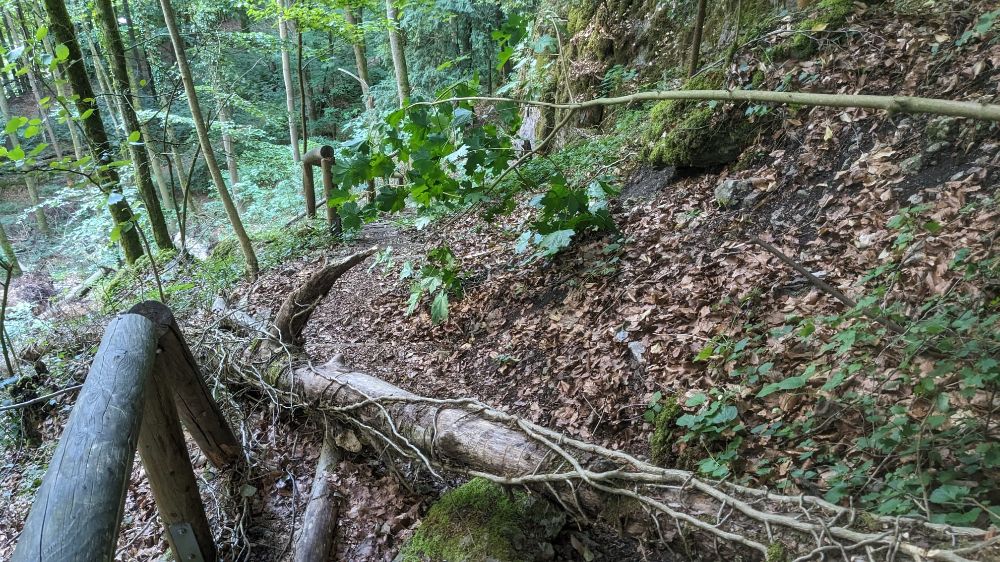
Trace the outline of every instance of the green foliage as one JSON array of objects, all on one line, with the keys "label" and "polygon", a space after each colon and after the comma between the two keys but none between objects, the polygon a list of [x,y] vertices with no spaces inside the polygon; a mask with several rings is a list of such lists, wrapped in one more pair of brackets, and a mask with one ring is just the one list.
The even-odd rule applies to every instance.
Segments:
[{"label": "green foliage", "polygon": [[744,424],[740,421],[739,409],[731,402],[733,397],[725,392],[713,389],[708,394],[697,393],[684,402],[684,408],[696,408],[693,412],[684,414],[676,419],[676,426],[687,429],[680,441],[701,446],[709,455],[697,463],[699,471],[714,478],[720,478],[730,475],[731,464],[738,458],[745,428]]},{"label": "green foliage", "polygon": [[[738,343],[721,337],[709,344],[697,358],[741,381],[730,392],[756,391],[756,397],[774,400],[791,393],[812,406],[813,413],[788,423],[780,420],[757,425],[751,433],[787,443],[799,456],[778,458],[779,462],[797,465],[788,472],[795,479],[816,482],[827,490],[825,499],[838,504],[851,496],[857,505],[884,515],[924,515],[934,522],[962,525],[997,523],[1000,512],[994,494],[1000,469],[1000,448],[991,437],[996,421],[980,412],[977,404],[1000,391],[1000,364],[995,357],[1000,348],[1000,301],[991,291],[951,290],[927,297],[914,308],[890,296],[892,289],[904,282],[905,263],[916,245],[947,228],[927,216],[931,207],[922,205],[901,209],[886,225],[897,234],[889,247],[891,259],[862,278],[869,291],[854,308],[829,317],[794,318],[765,336],[749,325]],[[991,287],[1000,280],[1000,257],[959,249],[948,267],[957,287]],[[725,396],[716,395],[716,401],[677,423],[700,437],[726,431],[739,432],[725,408]],[[768,355],[768,339],[789,339],[788,344],[816,348],[819,357],[797,372],[783,372],[770,362],[758,363]],[[845,457],[836,446],[821,444],[813,438],[831,419],[845,418],[861,431],[849,445],[854,454]],[[887,395],[873,393],[853,382],[862,376],[883,390],[909,399],[886,402]],[[871,319],[887,318],[905,327],[900,334]],[[771,471],[768,460],[758,460],[756,473],[762,477]],[[891,369],[882,364],[887,353],[892,357]],[[895,459],[887,468],[878,459]]]},{"label": "green foliage", "polygon": [[408,303],[407,314],[412,314],[419,305],[425,295],[429,297],[431,304],[431,319],[434,324],[439,324],[447,320],[449,307],[449,297],[461,298],[462,292],[462,281],[460,275],[460,268],[451,250],[446,246],[440,246],[429,251],[426,257],[426,263],[418,271],[414,271],[412,262],[405,262],[401,272],[401,279],[414,278],[411,287],[411,293]]},{"label": "green foliage", "polygon": [[810,9],[810,16],[795,26],[796,33],[768,50],[769,56],[777,61],[790,58],[797,59],[805,59],[815,55],[819,48],[819,44],[814,35],[825,31],[831,31],[842,27],[846,22],[847,17],[854,11],[854,2],[850,0],[822,0]]},{"label": "green foliage", "polygon": [[494,560],[501,562],[524,561],[533,559],[533,553],[523,550],[535,546],[527,537],[547,538],[561,527],[563,518],[550,512],[545,506],[521,491],[508,492],[500,486],[481,478],[476,478],[464,485],[446,493],[431,508],[414,535],[401,551],[402,561],[413,562],[427,560],[452,562]]}]

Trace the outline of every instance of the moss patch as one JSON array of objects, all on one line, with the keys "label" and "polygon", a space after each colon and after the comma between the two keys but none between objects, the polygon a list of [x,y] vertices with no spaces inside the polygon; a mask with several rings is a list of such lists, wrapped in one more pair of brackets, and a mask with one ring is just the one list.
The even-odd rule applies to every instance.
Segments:
[{"label": "moss patch", "polygon": [[650,437],[651,458],[654,463],[661,466],[665,466],[672,460],[673,454],[672,448],[677,436],[676,420],[681,412],[681,408],[674,397],[665,398],[662,408],[653,420],[654,428],[653,433]]},{"label": "moss patch", "polygon": [[854,8],[853,0],[822,0],[813,7],[810,17],[800,22],[795,29],[799,32],[786,39],[770,49],[769,54],[774,60],[795,59],[806,59],[817,53],[820,44],[809,34],[816,32],[836,29],[843,26]]},{"label": "moss patch", "polygon": [[[650,112],[647,126],[643,135],[644,147],[641,155],[644,160],[656,167],[671,166],[704,168],[728,163],[737,159],[756,132],[757,126],[740,115],[731,115],[721,110],[718,104],[688,100],[668,100],[656,104]],[[723,82],[721,72],[711,72],[688,80],[680,89],[687,90],[708,90],[721,88]]]},{"label": "moss patch", "polygon": [[433,505],[414,535],[400,553],[406,562],[430,561],[467,562],[493,560],[500,562],[533,560],[540,547],[561,528],[565,518],[546,504],[521,492],[508,493],[500,486],[479,477],[447,493]]},{"label": "moss patch", "polygon": [[769,545],[766,554],[766,562],[787,562],[788,556],[785,548],[781,543],[775,542]]}]

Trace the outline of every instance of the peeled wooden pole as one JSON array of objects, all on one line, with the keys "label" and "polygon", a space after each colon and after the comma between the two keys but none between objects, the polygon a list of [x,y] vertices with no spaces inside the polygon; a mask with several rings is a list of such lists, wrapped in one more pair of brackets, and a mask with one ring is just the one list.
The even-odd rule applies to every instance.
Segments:
[{"label": "peeled wooden pole", "polygon": [[152,371],[157,339],[156,326],[141,315],[127,314],[114,319],[107,329],[88,376],[33,503],[13,556],[14,562],[84,562],[113,559],[123,508],[126,490],[139,436],[146,381]]},{"label": "peeled wooden pole", "polygon": [[334,150],[332,146],[328,145],[323,145],[310,150],[303,155],[301,161],[303,172],[303,192],[306,204],[306,209],[307,215],[311,218],[316,216],[316,196],[313,167],[317,165],[321,165],[322,159],[332,158],[334,155]]},{"label": "peeled wooden pole", "polygon": [[230,466],[241,461],[243,454],[242,446],[216,403],[184,338],[169,308],[157,301],[147,301],[134,306],[129,312],[144,316],[156,325],[161,350],[154,365],[155,376],[167,382],[172,392],[180,419],[192,437],[213,465],[220,468]]},{"label": "peeled wooden pole", "polygon": [[328,560],[336,542],[336,529],[339,512],[336,489],[331,480],[340,458],[340,452],[328,427],[326,433],[312,486],[309,502],[303,519],[304,523],[295,551],[294,562],[320,562]]},{"label": "peeled wooden pole", "polygon": [[207,562],[217,560],[214,540],[201,498],[178,417],[178,412],[170,400],[172,382],[158,373],[149,381],[145,402],[145,409],[138,444],[138,450],[152,490],[161,522],[166,530],[167,539],[177,559],[188,560],[194,554],[186,545],[191,542],[185,535],[192,533],[202,560]]},{"label": "peeled wooden pole", "polygon": [[323,184],[327,223],[333,232],[338,233],[342,231],[341,219],[337,208],[330,205],[329,202],[336,187],[333,181],[332,167],[335,163],[335,158],[325,158],[321,161],[322,179]]}]

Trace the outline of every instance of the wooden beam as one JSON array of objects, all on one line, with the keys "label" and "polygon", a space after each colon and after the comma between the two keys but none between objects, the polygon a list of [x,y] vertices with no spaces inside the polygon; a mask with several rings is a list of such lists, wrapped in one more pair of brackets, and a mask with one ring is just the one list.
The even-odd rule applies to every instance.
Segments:
[{"label": "wooden beam", "polygon": [[210,525],[206,516],[176,409],[170,399],[171,390],[170,380],[155,375],[149,383],[145,399],[145,411],[138,443],[138,448],[155,500],[160,519],[166,531],[167,539],[175,555],[175,559],[188,560],[194,553],[186,549],[183,535],[190,532],[194,537],[202,559],[207,562],[216,560],[216,550]]},{"label": "wooden beam", "polygon": [[66,562],[109,561],[114,558],[127,485],[133,464],[141,422],[146,381],[153,368],[157,338],[156,326],[145,317],[133,313],[115,318],[108,326],[81,393],[67,423],[21,534],[12,559],[16,562]]},{"label": "wooden beam", "polygon": [[172,392],[180,419],[192,437],[213,465],[220,468],[229,466],[242,461],[243,457],[242,447],[213,397],[187,344],[169,308],[157,301],[147,301],[134,306],[129,312],[146,317],[157,326],[160,350],[154,365],[154,375],[166,381]]},{"label": "wooden beam", "polygon": [[332,168],[336,161],[334,157],[322,159],[321,164],[323,188],[324,192],[324,204],[326,211],[327,224],[333,232],[338,234],[342,231],[341,218],[336,207],[331,206],[329,202],[336,187],[333,180]]},{"label": "wooden beam", "polygon": [[322,160],[326,158],[334,158],[334,148],[330,145],[321,145],[310,150],[302,156],[302,163],[312,166],[320,165]]}]

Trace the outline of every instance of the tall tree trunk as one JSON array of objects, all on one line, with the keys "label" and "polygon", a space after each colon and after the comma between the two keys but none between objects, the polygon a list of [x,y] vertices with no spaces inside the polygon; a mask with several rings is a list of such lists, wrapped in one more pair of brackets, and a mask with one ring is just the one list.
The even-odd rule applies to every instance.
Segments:
[{"label": "tall tree trunk", "polygon": [[206,123],[202,116],[193,80],[186,56],[184,44],[180,34],[170,0],[160,0],[165,22],[173,45],[179,72],[183,83],[205,161],[246,260],[248,273],[255,278],[259,270],[257,259],[249,237],[245,230],[236,207],[223,180],[208,133]]},{"label": "tall tree trunk", "polygon": [[694,25],[688,76],[694,76],[697,72],[699,63],[701,42],[702,42],[702,35],[706,13],[706,4],[707,0],[698,0],[696,20]]},{"label": "tall tree trunk", "polygon": [[222,129],[222,141],[226,159],[228,172],[230,179],[231,185],[237,184],[239,180],[238,168],[234,150],[232,137],[229,131],[230,122],[230,113],[225,99],[219,100],[219,118]]},{"label": "tall tree trunk", "polygon": [[346,22],[353,27],[353,38],[352,43],[358,75],[360,79],[363,97],[365,106],[369,109],[374,108],[374,100],[370,93],[370,83],[366,52],[366,44],[362,30],[358,25],[360,21],[363,21],[363,8],[359,8],[357,17],[349,6],[344,8],[344,17]]},{"label": "tall tree trunk", "polygon": [[[8,262],[12,267],[11,276],[19,276],[22,272],[22,271],[12,245],[3,227],[2,222],[0,222],[0,249]],[[4,337],[1,333],[0,337]]]},{"label": "tall tree trunk", "polygon": [[100,56],[98,53],[94,42],[89,37],[86,39],[91,56],[91,61],[94,67],[95,76],[97,77],[98,83],[105,97],[105,101],[109,117],[115,130],[122,130],[119,120],[117,116],[119,110],[112,94],[113,90],[110,84],[110,81],[106,73]]},{"label": "tall tree trunk", "polygon": [[[50,28],[59,43],[65,44],[69,51],[66,70],[71,87],[76,97],[77,110],[81,116],[89,114],[82,122],[83,127],[90,151],[95,161],[102,164],[109,164],[113,159],[113,153],[96,100],[83,60],[82,53],[70,18],[63,0],[44,0],[50,23]],[[101,188],[109,196],[109,210],[116,224],[121,225],[120,234],[120,241],[127,262],[132,263],[143,254],[142,245],[137,231],[138,226],[134,224],[132,211],[126,199],[122,196],[118,173],[112,166],[100,171],[97,178]]]},{"label": "tall tree trunk", "polygon": [[[126,27],[130,45],[129,51],[133,60],[136,71],[136,76],[141,80],[146,80],[146,86],[151,88],[152,82],[152,73],[148,59],[145,58],[144,51],[139,49],[129,0],[123,0],[122,3],[123,14],[126,20]],[[135,97],[140,95],[138,90],[134,93]]]},{"label": "tall tree trunk", "polygon": [[305,77],[303,66],[303,35],[301,31],[297,31],[297,75],[299,84],[300,102],[301,125],[302,129],[302,152],[308,152],[308,135],[307,106],[310,102],[307,96]]},{"label": "tall tree trunk", "polygon": [[396,77],[399,99],[401,108],[405,103],[405,100],[410,97],[411,92],[404,49],[404,44],[405,40],[399,22],[398,10],[393,0],[386,0],[387,12],[387,17],[389,21],[389,36],[390,48]]},{"label": "tall tree trunk", "polygon": [[299,149],[295,110],[294,93],[291,72],[291,65],[288,44],[290,22],[285,19],[283,11],[287,6],[285,0],[281,0],[282,13],[279,15],[278,26],[280,41],[280,48],[283,80],[285,89],[286,105],[289,133],[293,158],[296,163],[301,162],[301,153]]},{"label": "tall tree trunk", "polygon": [[174,248],[150,171],[150,161],[144,145],[149,139],[142,131],[145,127],[141,126],[132,105],[135,99],[131,93],[128,69],[124,48],[118,26],[118,19],[110,0],[95,0],[96,13],[104,35],[114,84],[122,116],[128,135],[138,134],[140,138],[135,141],[127,140],[129,154],[134,166],[137,186],[145,204],[156,245],[160,250],[173,250]]},{"label": "tall tree trunk", "polygon": [[[5,53],[10,52],[13,46],[13,38],[8,39],[7,34],[12,32],[12,30],[6,30],[0,27],[0,48],[2,48]],[[14,66],[10,66],[7,71],[9,76],[9,80],[12,90],[16,88],[19,84],[19,77],[16,75]]]}]

